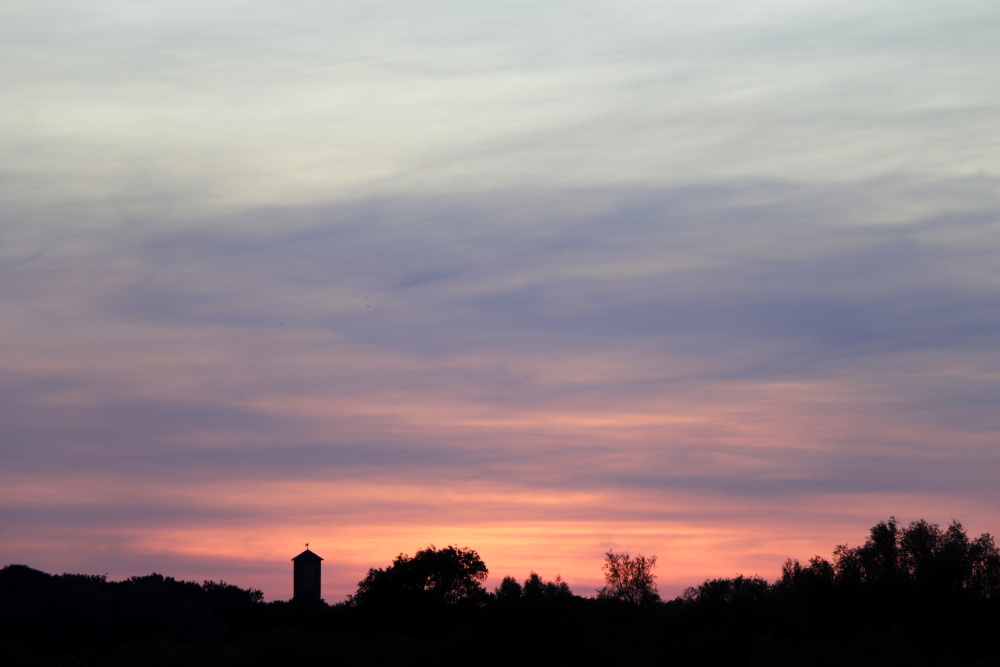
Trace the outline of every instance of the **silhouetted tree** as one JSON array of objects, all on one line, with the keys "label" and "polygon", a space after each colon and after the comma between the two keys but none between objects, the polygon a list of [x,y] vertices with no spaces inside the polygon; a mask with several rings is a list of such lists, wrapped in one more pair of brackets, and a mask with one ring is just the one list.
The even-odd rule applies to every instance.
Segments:
[{"label": "silhouetted tree", "polygon": [[683,598],[687,601],[714,604],[740,604],[744,605],[759,602],[767,597],[770,591],[770,586],[766,580],[756,575],[748,577],[740,575],[734,578],[724,578],[709,580],[698,586],[686,589],[683,594]]},{"label": "silhouetted tree", "polygon": [[869,537],[865,544],[860,549],[859,555],[863,578],[870,583],[888,583],[895,579],[901,570],[901,557],[899,545],[901,535],[896,518],[891,516],[888,521],[880,522],[871,528]]},{"label": "silhouetted tree", "polygon": [[220,606],[234,607],[263,602],[263,592],[258,589],[243,589],[223,581],[217,582],[206,579],[202,586],[212,604]]},{"label": "silhouetted tree", "polygon": [[344,664],[454,664],[488,646],[492,662],[523,660],[547,664],[580,664],[867,665],[996,665],[995,629],[1000,623],[1000,555],[989,533],[973,539],[957,520],[944,527],[921,520],[904,526],[892,518],[873,527],[861,547],[837,546],[833,559],[787,560],[773,586],[757,575],[708,580],[666,604],[644,604],[628,583],[655,594],[654,558],[609,553],[604,567],[607,582],[600,599],[575,597],[559,576],[549,582],[533,572],[523,581],[506,576],[491,597],[482,590],[487,569],[474,550],[454,547],[425,549],[412,556],[399,555],[387,568],[370,570],[349,604],[306,606],[284,602],[260,603],[260,591],[209,581],[199,584],[154,574],[112,583],[103,575],[50,575],[19,564],[0,568],[0,665],[129,664],[271,664],[328,662],[331,655]]},{"label": "silhouetted tree", "polygon": [[1000,593],[1000,555],[989,533],[971,541],[961,523],[954,521],[943,531],[938,525],[922,520],[915,521],[905,528],[900,528],[895,516],[872,527],[866,543],[859,547],[837,546],[834,555],[837,583],[851,588],[861,585],[882,590],[890,587],[895,590],[905,589],[915,594],[934,597],[964,594],[983,599],[994,597]]},{"label": "silhouetted tree", "polygon": [[482,584],[489,572],[475,550],[450,546],[438,549],[432,545],[412,556],[401,554],[395,558],[391,566],[383,569],[370,569],[366,577],[359,583],[357,592],[348,599],[352,605],[359,606],[418,601],[451,603],[483,599],[486,594]]},{"label": "silhouetted tree", "polygon": [[557,576],[554,581],[544,581],[536,572],[531,572],[529,576],[525,581],[523,587],[523,597],[528,600],[537,599],[555,599],[563,597],[572,597],[572,594],[567,583],[561,580],[561,576]]},{"label": "silhouetted tree", "polygon": [[979,597],[985,599],[995,599],[1000,598],[1000,553],[994,543],[993,537],[988,533],[984,533],[974,540],[970,549],[970,558],[972,569],[968,582],[969,589]]},{"label": "silhouetted tree", "polygon": [[656,575],[652,572],[656,562],[656,556],[646,557],[641,555],[633,556],[627,553],[615,553],[609,550],[605,555],[605,562],[602,568],[604,572],[606,582],[605,586],[598,590],[598,597],[604,599],[616,599],[637,605],[646,605],[660,600],[655,582]]},{"label": "silhouetted tree", "polygon": [[804,568],[798,560],[788,559],[782,567],[780,578],[775,582],[775,588],[784,591],[792,591],[801,597],[814,598],[819,595],[828,595],[833,588],[835,575],[834,567],[830,562],[819,556],[814,556]]},{"label": "silhouetted tree", "polygon": [[507,601],[519,600],[521,598],[523,591],[522,587],[514,577],[510,576],[505,576],[498,587],[495,589],[494,594],[497,600],[506,602]]}]

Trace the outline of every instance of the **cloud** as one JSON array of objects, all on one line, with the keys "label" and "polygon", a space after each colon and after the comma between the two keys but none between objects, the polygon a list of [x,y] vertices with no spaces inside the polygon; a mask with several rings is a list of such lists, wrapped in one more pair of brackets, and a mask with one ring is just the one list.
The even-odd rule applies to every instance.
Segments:
[{"label": "cloud", "polygon": [[692,579],[822,551],[902,507],[933,520],[992,521],[996,465],[998,209],[992,76],[991,4],[972,2],[913,11],[900,3],[720,8],[718,3],[569,3],[412,6],[406,3],[213,6],[106,3],[90,7],[14,2],[0,27],[0,53],[18,64],[0,108],[0,149],[19,158],[2,166],[0,270],[0,409],[5,517],[0,556],[60,570],[177,566],[181,572],[214,572],[225,559],[281,591],[284,567],[305,533],[322,536],[341,596],[377,561],[436,542],[480,546],[505,574],[549,567],[591,587],[607,546],[669,554],[678,577]]}]

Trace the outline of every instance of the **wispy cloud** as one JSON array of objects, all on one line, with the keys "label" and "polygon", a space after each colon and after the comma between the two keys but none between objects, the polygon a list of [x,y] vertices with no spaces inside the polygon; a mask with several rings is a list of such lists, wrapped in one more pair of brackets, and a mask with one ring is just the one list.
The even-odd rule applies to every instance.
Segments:
[{"label": "wispy cloud", "polygon": [[348,594],[367,568],[435,541],[478,547],[496,575],[562,574],[583,594],[599,583],[601,554],[608,548],[660,553],[668,590],[739,570],[770,575],[789,554],[807,559],[892,513],[991,530],[996,504],[1000,234],[995,115],[996,10],[986,1],[914,8],[911,3],[776,3],[739,8],[726,3],[430,3],[259,3],[137,5],[110,1],[93,4],[8,2],[0,26],[0,59],[9,63],[0,110],[0,150],[15,157],[0,168],[0,420],[3,424],[0,559],[53,569],[225,579],[287,598],[287,560],[305,540],[318,546],[331,568],[327,599]]}]

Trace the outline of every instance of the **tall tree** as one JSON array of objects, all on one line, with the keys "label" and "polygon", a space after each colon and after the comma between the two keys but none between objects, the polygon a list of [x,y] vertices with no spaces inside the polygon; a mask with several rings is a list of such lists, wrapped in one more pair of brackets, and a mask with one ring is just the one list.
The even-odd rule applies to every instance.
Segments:
[{"label": "tall tree", "polygon": [[604,572],[606,582],[605,586],[598,590],[598,597],[604,599],[617,599],[636,605],[646,605],[660,600],[655,582],[656,576],[653,571],[656,565],[656,555],[647,557],[640,554],[633,557],[628,553],[615,553],[609,550],[605,555],[605,562],[602,568]]},{"label": "tall tree", "polygon": [[980,598],[989,598],[1000,594],[1000,554],[988,532],[971,541],[961,523],[954,521],[945,529],[924,520],[913,521],[908,527],[901,528],[894,516],[872,528],[864,545],[853,548],[839,544],[834,553],[837,581],[843,584],[903,587],[932,596],[965,594]]}]

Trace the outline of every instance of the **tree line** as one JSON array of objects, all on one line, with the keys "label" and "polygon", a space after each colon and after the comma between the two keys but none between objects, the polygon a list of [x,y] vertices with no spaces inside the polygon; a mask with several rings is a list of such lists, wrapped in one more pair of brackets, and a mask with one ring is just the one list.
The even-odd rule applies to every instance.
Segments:
[{"label": "tree line", "polygon": [[903,525],[891,518],[872,527],[860,546],[837,545],[830,559],[786,560],[774,582],[756,575],[709,579],[672,600],[661,600],[657,589],[656,556],[606,552],[603,566],[605,585],[588,597],[575,595],[560,577],[547,581],[532,571],[523,581],[507,575],[491,591],[486,588],[488,569],[474,548],[430,546],[411,555],[400,554],[388,566],[370,569],[349,599],[336,605],[262,601],[262,592],[219,582],[185,582],[155,574],[113,583],[98,575],[50,575],[19,564],[0,569],[0,663],[16,665],[95,664],[283,664],[301,660],[330,664],[456,664],[480,657],[485,646],[497,658],[589,664],[597,661],[640,664],[857,665],[1000,665],[992,639],[1000,617],[1000,555],[989,533],[972,538],[958,521],[943,527],[922,520]]}]

